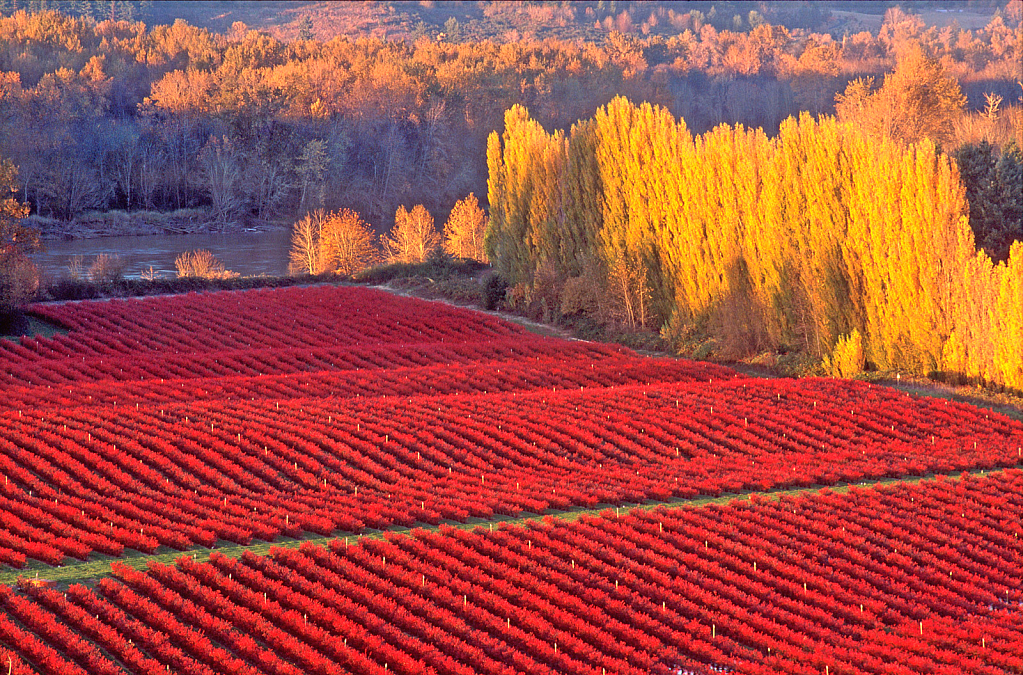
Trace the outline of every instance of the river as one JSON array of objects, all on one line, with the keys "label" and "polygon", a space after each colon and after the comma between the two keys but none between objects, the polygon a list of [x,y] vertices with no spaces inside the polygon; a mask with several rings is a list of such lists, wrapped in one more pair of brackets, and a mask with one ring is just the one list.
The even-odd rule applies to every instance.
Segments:
[{"label": "river", "polygon": [[52,281],[69,275],[69,266],[76,256],[81,256],[83,271],[87,270],[98,254],[119,255],[124,265],[124,277],[138,278],[151,267],[156,274],[166,278],[176,276],[175,260],[180,253],[203,248],[211,251],[226,268],[243,276],[287,274],[291,232],[287,229],[268,231],[219,234],[155,235],[107,237],[87,239],[44,241],[45,250],[30,256],[37,266],[45,280]]}]

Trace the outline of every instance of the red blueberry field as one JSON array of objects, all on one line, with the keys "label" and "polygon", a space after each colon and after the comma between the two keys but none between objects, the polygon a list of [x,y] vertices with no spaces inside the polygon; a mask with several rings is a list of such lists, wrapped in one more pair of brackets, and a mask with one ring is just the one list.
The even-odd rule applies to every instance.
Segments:
[{"label": "red blueberry field", "polygon": [[[540,336],[494,316],[368,289],[324,286],[36,306],[34,312],[68,329],[63,335],[0,343],[0,568],[27,572],[122,556],[240,545],[315,535],[338,537],[331,544],[195,562],[184,552],[174,566],[152,563],[145,572],[114,562],[111,575],[87,586],[0,585],[0,665],[15,673],[714,673],[1023,673],[1023,472],[1023,424],[989,411],[858,382],[748,378],[719,365],[640,356],[620,347]],[[840,492],[809,491],[721,506],[679,505],[686,499],[931,475],[950,476]],[[462,531],[444,524],[545,513],[558,517]],[[394,526],[416,528],[373,541],[350,536]],[[672,502],[653,511],[613,508],[638,503]],[[558,512],[591,509],[573,521]]]}]

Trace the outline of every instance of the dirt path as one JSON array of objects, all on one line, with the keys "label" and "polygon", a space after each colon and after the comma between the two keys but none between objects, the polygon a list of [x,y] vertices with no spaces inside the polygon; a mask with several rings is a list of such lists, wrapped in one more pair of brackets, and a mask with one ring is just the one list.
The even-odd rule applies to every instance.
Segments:
[{"label": "dirt path", "polygon": [[413,289],[403,288],[397,288],[389,284],[366,286],[403,297],[409,297],[430,302],[435,302],[458,308],[465,309],[493,316],[520,326],[531,332],[548,337],[555,337],[575,341],[585,341],[576,337],[568,330],[560,327],[531,320],[513,313],[483,309],[472,303],[459,303],[446,298],[429,296],[417,293]]}]

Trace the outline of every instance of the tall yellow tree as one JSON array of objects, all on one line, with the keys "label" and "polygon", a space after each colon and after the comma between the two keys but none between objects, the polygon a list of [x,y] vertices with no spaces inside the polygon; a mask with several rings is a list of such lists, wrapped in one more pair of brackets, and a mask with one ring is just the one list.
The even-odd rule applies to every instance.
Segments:
[{"label": "tall yellow tree", "polygon": [[[563,311],[596,311],[635,324],[665,321],[666,335],[682,338],[698,331],[735,356],[763,349],[799,349],[819,358],[831,371],[848,376],[864,366],[926,374],[937,371],[1016,388],[1023,385],[1023,244],[1015,245],[1008,261],[997,264],[976,249],[957,166],[928,139],[909,144],[895,134],[864,134],[862,128],[829,117],[788,119],[775,138],[741,126],[721,125],[695,139],[663,109],[617,99],[597,111],[595,118],[574,125],[568,138],[546,132],[519,107],[508,111],[504,136],[490,139],[491,219],[486,242],[495,268],[526,291],[561,279],[569,299]],[[600,284],[604,301],[595,303],[582,289]]]},{"label": "tall yellow tree", "polygon": [[563,133],[548,134],[539,123],[531,119],[525,107],[515,105],[505,113],[505,131],[499,138],[495,132],[488,138],[489,198],[491,209],[490,224],[485,235],[485,248],[489,259],[497,262],[497,270],[512,284],[531,284],[536,269],[556,263],[561,255],[561,233],[566,229],[567,215],[562,206],[562,188],[567,142]]},{"label": "tall yellow tree", "polygon": [[1008,261],[999,265],[1002,269],[995,314],[999,317],[999,324],[993,333],[998,341],[992,372],[988,381],[1001,383],[1018,391],[1023,391],[1023,312],[1021,308],[1023,304],[1023,242],[1017,242],[1011,247]]}]

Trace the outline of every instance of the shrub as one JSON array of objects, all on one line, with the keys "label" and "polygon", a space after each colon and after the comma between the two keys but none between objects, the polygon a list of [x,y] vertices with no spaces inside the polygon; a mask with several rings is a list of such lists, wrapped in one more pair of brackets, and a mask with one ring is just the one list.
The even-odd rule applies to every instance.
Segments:
[{"label": "shrub", "polygon": [[118,255],[98,254],[89,268],[88,273],[90,279],[95,282],[115,282],[123,277],[126,265],[122,258]]},{"label": "shrub", "polygon": [[482,286],[482,296],[484,308],[491,311],[498,309],[501,307],[505,299],[508,287],[506,280],[497,273],[492,273],[484,276]]},{"label": "shrub", "polygon": [[202,249],[184,252],[176,258],[175,265],[179,278],[196,277],[210,279],[228,279],[238,277],[238,274],[225,269],[223,264],[209,250]]},{"label": "shrub", "polygon": [[858,330],[854,329],[849,335],[840,337],[830,357],[824,357],[824,368],[831,376],[845,378],[853,377],[863,371],[865,360],[862,339]]}]

